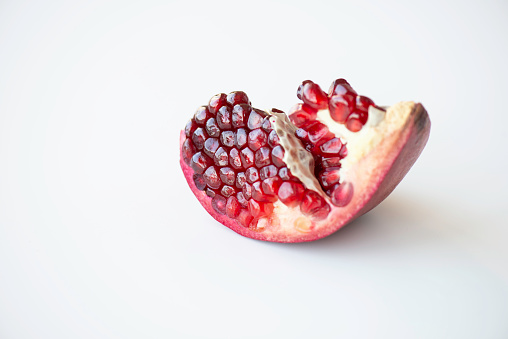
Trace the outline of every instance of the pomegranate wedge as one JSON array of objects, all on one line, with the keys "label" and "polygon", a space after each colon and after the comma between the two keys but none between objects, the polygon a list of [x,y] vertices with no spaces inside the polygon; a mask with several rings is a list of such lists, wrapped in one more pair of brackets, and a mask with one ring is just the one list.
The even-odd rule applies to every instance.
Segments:
[{"label": "pomegranate wedge", "polygon": [[185,177],[191,189],[201,204],[213,218],[236,232],[249,238],[277,242],[302,242],[320,239],[333,233],[351,221],[372,209],[388,196],[409,170],[422,151],[429,137],[430,123],[427,113],[421,104],[412,102],[401,102],[387,108],[378,107],[370,98],[358,94],[345,79],[336,79],[326,94],[314,81],[306,80],[298,87],[297,96],[302,102],[293,106],[288,115],[277,109],[266,111],[253,108],[245,92],[220,93],[211,98],[208,105],[199,107],[182,132],[180,138],[181,157],[180,162]]}]

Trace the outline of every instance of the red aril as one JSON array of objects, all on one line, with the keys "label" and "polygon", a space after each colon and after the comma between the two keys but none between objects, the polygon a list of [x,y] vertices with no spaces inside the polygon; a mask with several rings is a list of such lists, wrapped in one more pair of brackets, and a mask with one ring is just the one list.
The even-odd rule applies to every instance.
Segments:
[{"label": "red aril", "polygon": [[294,242],[311,241],[327,236],[376,206],[395,188],[416,160],[426,144],[430,130],[430,122],[423,106],[412,102],[401,102],[385,110],[375,105],[374,101],[356,92],[345,79],[336,79],[327,94],[314,82],[307,80],[298,87],[297,96],[303,101],[291,108],[289,116],[275,109],[266,112],[252,107],[248,96],[243,91],[214,95],[206,106],[200,106],[181,133],[181,167],[191,189],[201,204],[216,220],[242,235],[256,239],[279,242]]}]

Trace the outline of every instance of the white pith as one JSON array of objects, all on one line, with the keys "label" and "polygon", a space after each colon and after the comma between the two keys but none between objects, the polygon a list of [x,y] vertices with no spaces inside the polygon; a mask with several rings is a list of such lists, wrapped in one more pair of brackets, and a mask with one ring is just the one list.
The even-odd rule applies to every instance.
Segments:
[{"label": "white pith", "polygon": [[[341,161],[340,182],[349,181],[348,178],[354,177],[355,165],[377,147],[381,141],[402,127],[411,112],[412,102],[402,102],[387,108],[386,112],[375,107],[369,107],[368,120],[359,132],[350,132],[344,124],[340,124],[332,120],[328,109],[320,110],[317,115],[317,120],[327,125],[328,129],[346,145],[348,152],[347,156]],[[287,114],[270,111],[270,120],[279,137],[280,143],[285,151],[283,160],[293,175],[301,181],[306,188],[316,191],[331,204],[330,197],[324,193],[314,173],[314,160],[312,154],[305,149],[300,141],[295,135],[297,127],[288,119]],[[278,201],[274,203],[274,214],[279,217],[278,227],[303,233],[308,232],[316,223],[309,217],[302,214],[298,208],[291,208]]]}]

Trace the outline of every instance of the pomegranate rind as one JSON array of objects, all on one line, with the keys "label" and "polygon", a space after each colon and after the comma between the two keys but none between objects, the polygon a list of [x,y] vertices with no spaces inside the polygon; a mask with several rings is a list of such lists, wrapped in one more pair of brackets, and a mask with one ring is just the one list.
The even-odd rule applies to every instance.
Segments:
[{"label": "pomegranate rind", "polygon": [[[297,227],[283,227],[267,225],[263,230],[255,230],[241,226],[234,220],[217,212],[212,208],[211,200],[204,191],[200,191],[195,185],[193,178],[194,170],[184,162],[182,152],[180,151],[180,164],[186,181],[199,202],[214,219],[236,232],[246,237],[259,240],[284,243],[308,242],[323,238],[335,232],[360,216],[366,213],[383,201],[397,186],[413,165],[423,150],[429,137],[431,124],[425,108],[419,103],[405,102],[394,105],[393,109],[410,110],[405,122],[401,122],[401,127],[385,138],[365,156],[356,163],[351,171],[354,175],[348,177],[348,182],[353,183],[354,193],[352,200],[345,207],[337,207],[332,205],[331,211],[326,219],[315,221],[314,226],[310,231],[303,232]],[[183,129],[180,135],[180,150],[186,138]],[[291,209],[287,209],[287,213],[292,213]]]}]

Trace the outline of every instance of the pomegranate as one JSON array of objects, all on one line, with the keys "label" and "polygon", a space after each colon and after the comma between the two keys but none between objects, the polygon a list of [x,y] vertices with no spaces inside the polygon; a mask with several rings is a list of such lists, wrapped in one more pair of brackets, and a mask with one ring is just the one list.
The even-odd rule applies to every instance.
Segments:
[{"label": "pomegranate", "polygon": [[379,107],[369,98],[358,94],[345,79],[336,79],[326,94],[317,83],[305,80],[297,89],[297,96],[302,102],[293,106],[288,115],[277,109],[265,111],[253,107],[247,95],[241,91],[218,94],[211,98],[208,105],[199,107],[182,132],[180,137],[181,157],[180,164],[189,186],[204,208],[218,221],[241,235],[255,239],[278,242],[300,242],[316,240],[329,235],[373,208],[386,198],[405,175],[421,153],[429,137],[430,123],[427,113],[420,103],[402,102],[386,108]]}]

